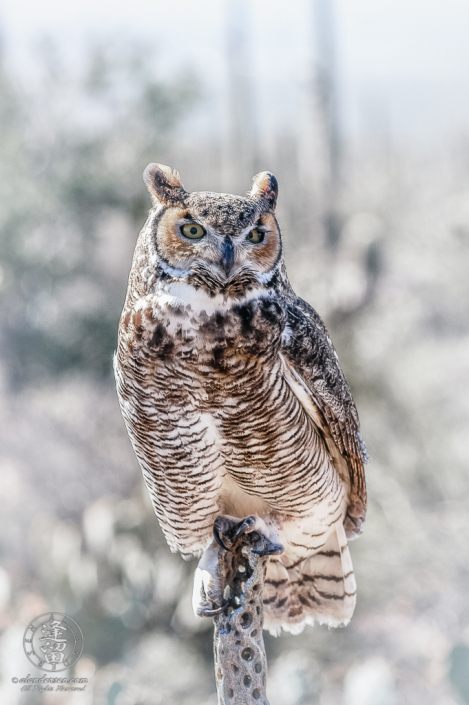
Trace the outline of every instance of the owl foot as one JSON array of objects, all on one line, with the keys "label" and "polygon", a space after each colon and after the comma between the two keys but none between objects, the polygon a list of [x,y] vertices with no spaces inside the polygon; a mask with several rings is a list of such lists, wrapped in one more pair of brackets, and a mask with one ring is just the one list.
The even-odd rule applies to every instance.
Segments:
[{"label": "owl foot", "polygon": [[215,539],[220,546],[226,550],[232,550],[232,546],[240,539],[244,539],[244,543],[250,546],[252,552],[261,555],[274,555],[282,553],[284,549],[283,545],[279,542],[278,529],[272,522],[268,523],[258,516],[252,515],[240,520],[238,518],[222,515],[215,520],[213,530]]},{"label": "owl foot", "polygon": [[218,558],[218,549],[216,545],[212,544],[204,553],[200,560],[194,576],[194,584],[192,602],[194,612],[197,616],[204,617],[213,617],[222,612],[229,603],[223,597],[222,590],[217,570]]}]

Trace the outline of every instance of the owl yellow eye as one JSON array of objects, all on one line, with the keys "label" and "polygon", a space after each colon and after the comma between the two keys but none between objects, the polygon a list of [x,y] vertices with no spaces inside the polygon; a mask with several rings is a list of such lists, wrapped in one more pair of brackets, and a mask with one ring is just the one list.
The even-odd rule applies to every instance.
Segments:
[{"label": "owl yellow eye", "polygon": [[250,231],[246,237],[247,240],[255,244],[257,244],[261,243],[264,239],[265,233],[261,231],[255,229]]},{"label": "owl yellow eye", "polygon": [[181,226],[181,231],[184,236],[191,239],[200,239],[207,233],[199,224],[193,223],[189,223]]}]

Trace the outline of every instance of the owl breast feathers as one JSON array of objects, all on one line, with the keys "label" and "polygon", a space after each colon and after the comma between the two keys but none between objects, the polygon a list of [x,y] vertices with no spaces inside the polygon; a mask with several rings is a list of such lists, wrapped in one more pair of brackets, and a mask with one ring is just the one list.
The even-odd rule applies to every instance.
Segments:
[{"label": "owl breast feathers", "polygon": [[357,411],[326,328],[316,311],[294,293],[286,275],[280,231],[275,215],[278,188],[276,178],[268,172],[258,174],[247,197],[207,192],[186,193],[177,172],[163,165],[151,164],[143,174],[154,204],[136,245],[125,304],[120,321],[115,373],[122,413],[159,521],[170,548],[186,557],[203,554],[201,564],[217,549],[212,532],[215,519],[221,515],[228,522],[240,522],[265,534],[277,548],[268,559],[264,595],[267,627],[276,633],[281,627],[295,633],[314,620],[335,626],[348,623],[354,610],[356,588],[347,540],[361,534],[366,510],[364,467],[368,456],[360,433]]}]

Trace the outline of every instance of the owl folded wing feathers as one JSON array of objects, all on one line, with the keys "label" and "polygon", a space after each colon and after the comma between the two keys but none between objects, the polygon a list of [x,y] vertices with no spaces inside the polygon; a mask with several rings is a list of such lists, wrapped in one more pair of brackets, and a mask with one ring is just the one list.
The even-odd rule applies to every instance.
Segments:
[{"label": "owl folded wing feathers", "polygon": [[362,533],[366,511],[366,491],[364,464],[368,463],[368,455],[360,432],[358,413],[349,388],[339,364],[336,352],[323,322],[314,309],[300,298],[296,297],[287,306],[287,323],[281,351],[285,367],[285,374],[287,381],[300,399],[306,411],[313,420],[327,447],[335,467],[348,487],[348,505],[344,525],[348,539],[357,537]]}]

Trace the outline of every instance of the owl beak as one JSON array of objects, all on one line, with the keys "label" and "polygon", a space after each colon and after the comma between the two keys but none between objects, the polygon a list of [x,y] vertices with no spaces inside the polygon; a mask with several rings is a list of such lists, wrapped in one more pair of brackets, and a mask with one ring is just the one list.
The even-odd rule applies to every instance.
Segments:
[{"label": "owl beak", "polygon": [[221,263],[227,277],[232,269],[234,262],[234,248],[232,240],[227,235],[223,241],[222,248],[222,261]]}]

